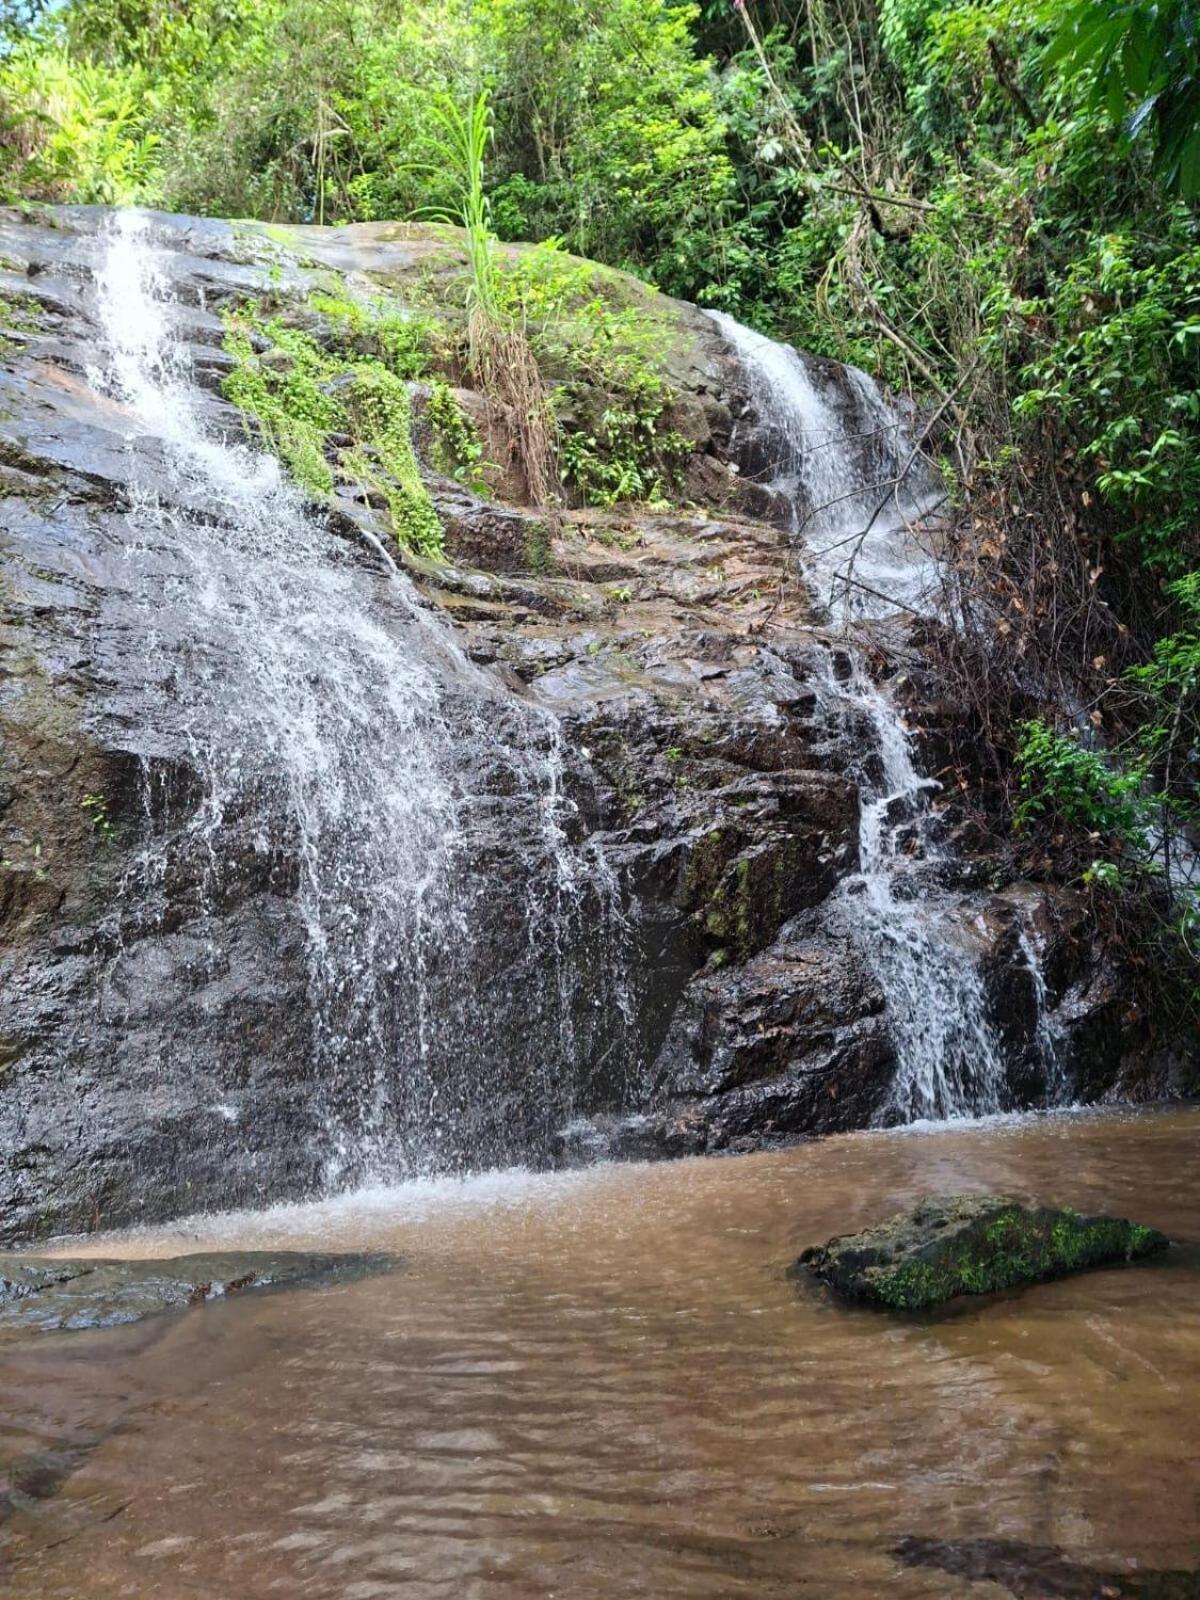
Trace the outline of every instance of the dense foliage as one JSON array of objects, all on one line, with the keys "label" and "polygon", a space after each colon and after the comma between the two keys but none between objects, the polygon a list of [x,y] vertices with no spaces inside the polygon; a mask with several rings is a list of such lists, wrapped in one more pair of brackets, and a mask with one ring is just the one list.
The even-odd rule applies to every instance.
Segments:
[{"label": "dense foliage", "polygon": [[[972,702],[1028,857],[1080,872],[1100,895],[1132,894],[1189,940],[1195,902],[1163,890],[1164,865],[1185,857],[1196,826],[1200,744],[1200,360],[1200,0],[579,0],[74,0],[55,10],[9,0],[0,16],[0,193],[34,199],[133,200],[186,210],[318,222],[462,212],[454,161],[428,159],[456,107],[487,90],[495,121],[478,224],[511,239],[555,240],[810,348],[865,365],[926,405],[925,445],[946,470],[957,511],[946,667]],[[671,442],[654,431],[664,405],[652,364],[630,360],[621,403],[573,434],[561,466],[586,498],[656,495],[670,472]],[[574,340],[579,393],[588,359],[619,361],[622,344],[578,295],[543,320],[538,361],[553,364],[556,335]],[[494,329],[525,324],[523,309],[495,302]],[[547,295],[533,275],[503,294]]]}]

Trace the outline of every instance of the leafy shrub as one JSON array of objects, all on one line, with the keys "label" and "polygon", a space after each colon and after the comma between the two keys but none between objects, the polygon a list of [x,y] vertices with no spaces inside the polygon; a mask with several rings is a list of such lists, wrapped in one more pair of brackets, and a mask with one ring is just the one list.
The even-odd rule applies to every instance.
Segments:
[{"label": "leafy shrub", "polygon": [[649,312],[634,304],[621,304],[620,280],[568,255],[551,242],[524,254],[502,280],[505,300],[526,327],[539,362],[555,384],[554,401],[559,417],[561,463],[565,480],[586,505],[661,499],[671,486],[689,446],[665,422],[677,395],[663,372],[667,335]]},{"label": "leafy shrub", "polygon": [[0,133],[9,156],[8,172],[0,169],[0,195],[121,205],[153,197],[157,191],[161,138],[152,128],[158,101],[145,75],[72,59],[60,46],[43,47],[31,42],[0,58]]},{"label": "leafy shrub", "polygon": [[1020,373],[1024,389],[1014,403],[1019,420],[1054,415],[1069,431],[1080,458],[1094,468],[1097,490],[1121,514],[1120,534],[1136,541],[1142,557],[1154,566],[1178,574],[1200,557],[1200,258],[1190,217],[1179,211],[1163,237],[1151,240],[1126,230],[1097,237],[1067,267],[1052,296],[1026,302],[1022,313],[1039,325],[1041,350]]},{"label": "leafy shrub", "polygon": [[1085,829],[1097,838],[1111,839],[1144,850],[1148,844],[1148,801],[1143,793],[1147,770],[1141,763],[1125,768],[1115,765],[1102,752],[1085,746],[1078,735],[1059,733],[1037,719],[1022,725],[1017,753],[1017,763],[1026,797],[1014,813],[1018,827],[1040,817]]},{"label": "leafy shrub", "polygon": [[1069,4],[1046,9],[1057,24],[1057,34],[1046,60],[1074,81],[1090,81],[1089,105],[1094,112],[1106,113],[1114,123],[1124,122],[1132,139],[1153,135],[1156,167],[1167,184],[1188,199],[1200,198],[1200,77],[1197,73],[1198,20],[1194,0],[1121,0],[1098,7],[1094,0],[1069,0]]}]

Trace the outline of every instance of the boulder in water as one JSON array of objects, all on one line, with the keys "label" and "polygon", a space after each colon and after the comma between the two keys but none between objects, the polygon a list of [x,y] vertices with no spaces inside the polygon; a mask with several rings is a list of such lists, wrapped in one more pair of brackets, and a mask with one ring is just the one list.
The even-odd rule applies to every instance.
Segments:
[{"label": "boulder in water", "polygon": [[160,1260],[69,1260],[16,1255],[0,1256],[0,1331],[43,1332],[97,1328],[133,1323],[162,1312],[178,1310],[253,1290],[316,1287],[393,1268],[396,1260],[385,1256],[236,1251],[201,1253]]},{"label": "boulder in water", "polygon": [[806,1250],[799,1261],[843,1297],[892,1310],[927,1310],[962,1295],[983,1294],[1056,1278],[1078,1271],[1142,1257],[1166,1249],[1169,1240],[1157,1230],[1117,1217],[1080,1215],[1073,1210],[1029,1205],[1008,1196],[969,1195],[926,1199],[915,1208],[854,1235],[831,1239],[826,1245]]},{"label": "boulder in water", "polygon": [[908,1536],[893,1552],[905,1566],[939,1570],[974,1583],[983,1581],[1007,1590],[1019,1600],[1200,1600],[1200,1570],[1143,1570],[1131,1573],[1105,1573],[1070,1559],[1057,1549],[992,1539],[940,1540]]}]

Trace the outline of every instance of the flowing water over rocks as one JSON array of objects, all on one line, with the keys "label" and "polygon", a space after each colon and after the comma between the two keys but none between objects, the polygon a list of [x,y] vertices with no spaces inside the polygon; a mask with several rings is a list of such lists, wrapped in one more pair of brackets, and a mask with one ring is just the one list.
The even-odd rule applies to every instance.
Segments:
[{"label": "flowing water over rocks", "polygon": [[[851,935],[883,984],[899,1064],[888,1097],[888,1115],[900,1121],[1003,1110],[1010,1095],[1004,1043],[989,1014],[987,991],[978,964],[978,907],[968,899],[947,894],[938,883],[939,868],[948,862],[928,807],[941,785],[918,772],[903,718],[857,662],[847,691],[863,710],[876,737],[882,781],[864,784],[860,831],[860,873],[844,885],[842,910]],[[1043,991],[1034,983],[1034,1047],[1040,1056],[1045,1035]],[[1057,1088],[1050,1059],[1038,1063]],[[1022,928],[1021,953],[1033,955]],[[1041,970],[1033,957],[1030,974]]]},{"label": "flowing water over rocks", "polygon": [[[883,988],[898,1065],[881,1119],[903,1121],[997,1111],[1013,1104],[1005,1040],[989,1012],[989,997],[979,963],[982,930],[979,900],[945,891],[954,862],[939,838],[939,818],[930,808],[942,785],[919,772],[902,711],[873,680],[854,638],[853,621],[902,611],[935,616],[940,586],[936,550],[938,497],[931,472],[903,424],[864,373],[840,369],[840,404],[831,399],[834,375],[816,373],[806,359],[717,314],[713,317],[737,350],[750,373],[753,401],[778,454],[765,462],[773,490],[789,499],[802,567],[817,600],[845,616],[853,663],[842,684],[828,662],[827,694],[844,697],[862,714],[872,737],[879,772],[863,771],[858,870],[843,886],[840,912],[851,937]],[[1026,928],[1018,926],[1018,953],[1028,963],[1033,1007],[1033,1061],[1050,1104],[1064,1087],[1040,964]]]},{"label": "flowing water over rocks", "polygon": [[922,614],[930,612],[939,588],[936,512],[945,498],[897,409],[887,403],[874,382],[860,370],[802,356],[740,324],[726,314],[713,312],[712,317],[746,368],[756,423],[747,465],[787,506],[804,573],[819,606],[848,617],[879,616],[906,609]]},{"label": "flowing water over rocks", "polygon": [[[92,740],[105,752],[75,803],[92,828],[89,869],[102,904],[93,930],[79,940],[60,904],[56,962],[10,973],[13,1029],[33,1050],[19,1107],[6,1095],[13,1171],[8,1229],[66,1148],[72,1171],[54,1184],[60,1217],[127,1213],[132,1201],[176,1211],[198,1193],[255,1195],[542,1151],[593,1073],[612,1095],[636,1058],[624,955],[624,914],[596,849],[581,841],[557,722],[469,663],[377,539],[306,508],[272,457],[236,441],[238,419],[198,387],[186,333],[220,322],[180,299],[178,254],[157,245],[149,222],[129,214],[67,245],[69,282],[100,323],[83,371],[41,365],[24,397],[26,412],[59,411],[44,451],[103,454],[112,495],[97,509],[69,488],[45,513],[33,486],[15,530],[45,555],[24,604],[35,618],[50,596],[68,612],[71,658],[27,720],[48,735],[47,703],[64,722],[64,773]],[[67,1128],[49,1088],[65,1043],[77,1092]],[[99,1093],[107,1113],[93,1130],[85,1125]]]},{"label": "flowing water over rocks", "polygon": [[[349,491],[321,510],[303,503],[219,393],[229,306],[298,304],[331,280],[400,297],[453,275],[454,249],[438,231],[384,224],[283,231],[65,207],[31,219],[0,212],[0,294],[26,310],[0,352],[0,612],[4,649],[0,704],[0,1238],[9,1239],[339,1188],[368,1177],[499,1164],[741,1149],[879,1122],[1068,1098],[1171,1092],[1188,1064],[1129,1004],[1128,978],[1092,941],[1086,899],[1063,885],[1027,883],[923,772],[939,773],[939,728],[956,713],[923,687],[919,629],[866,616],[891,583],[922,605],[937,553],[908,534],[930,508],[928,484],[910,488],[902,423],[861,375],[766,346],[694,309],[623,283],[666,331],[676,431],[691,444],[678,507],[547,510],[483,499],[422,466],[447,534],[445,565],[402,560],[384,518]],[[797,541],[824,562],[849,528],[850,623],[835,625],[796,577]]]}]

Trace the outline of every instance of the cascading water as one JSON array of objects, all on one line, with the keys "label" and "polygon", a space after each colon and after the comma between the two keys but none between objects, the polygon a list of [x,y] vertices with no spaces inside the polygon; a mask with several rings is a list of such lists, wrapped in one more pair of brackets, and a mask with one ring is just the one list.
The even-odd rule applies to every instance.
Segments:
[{"label": "cascading water", "polygon": [[842,887],[838,918],[868,958],[884,990],[899,1064],[891,1089],[887,1114],[906,1120],[998,1111],[1004,1104],[1006,1065],[1002,1043],[988,1016],[986,990],[971,951],[971,907],[937,888],[938,866],[946,857],[933,836],[928,803],[940,786],[916,771],[910,739],[897,712],[857,660],[850,680],[839,692],[863,713],[873,732],[881,765],[880,779],[864,783],[860,817],[860,872]]},{"label": "cascading water", "polygon": [[[802,569],[817,601],[845,618],[852,666],[846,678],[827,657],[824,694],[836,714],[871,729],[875,756],[860,772],[860,870],[840,887],[834,918],[865,957],[884,992],[898,1065],[882,1120],[904,1121],[997,1111],[1005,1106],[1008,1063],[976,957],[979,917],[969,898],[942,884],[953,871],[930,803],[940,786],[919,773],[901,713],[873,680],[852,640],[853,623],[902,611],[929,616],[935,611],[939,582],[935,524],[938,490],[901,420],[866,374],[845,368],[836,376],[814,371],[794,350],[774,343],[721,313],[710,313],[737,354],[751,385],[759,437],[768,439],[770,487],[789,501]],[[1033,1044],[1051,1096],[1063,1091],[1056,1032],[1047,1016],[1045,985],[1031,941],[1023,930],[1018,933],[1019,955],[1027,963],[1037,1017]]]},{"label": "cascading water", "polygon": [[229,420],[194,383],[175,326],[169,255],[155,253],[147,219],[126,213],[102,241],[96,279],[104,348],[89,381],[126,410],[131,581],[143,599],[149,674],[160,680],[173,725],[181,728],[195,782],[179,803],[167,764],[145,761],[145,838],[116,909],[116,942],[162,915],[168,881],[197,882],[201,900],[215,908],[240,874],[273,875],[289,908],[299,906],[306,944],[313,1055],[324,1096],[326,1182],[517,1157],[539,1148],[570,1111],[575,1071],[608,1071],[632,1058],[617,896],[599,861],[574,846],[556,721],[505,693],[460,654],[390,561],[370,563],[299,497],[271,456],[222,436]]},{"label": "cascading water", "polygon": [[768,439],[770,484],[788,500],[806,578],[819,603],[852,617],[886,614],[898,608],[927,611],[938,580],[932,515],[940,501],[938,487],[909,438],[902,421],[866,374],[848,367],[824,375],[811,368],[794,349],[773,342],[722,313],[709,314],[737,352],[754,385],[754,396],[764,436]]}]

